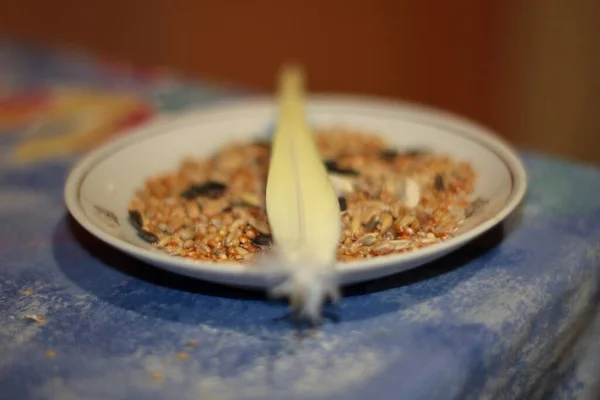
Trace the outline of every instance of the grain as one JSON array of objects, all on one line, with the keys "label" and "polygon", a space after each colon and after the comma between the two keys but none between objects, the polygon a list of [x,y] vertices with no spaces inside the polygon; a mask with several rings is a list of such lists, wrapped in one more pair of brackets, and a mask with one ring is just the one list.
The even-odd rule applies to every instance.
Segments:
[{"label": "grain", "polygon": [[[378,135],[340,129],[319,130],[315,137],[333,186],[337,194],[341,213],[342,231],[337,257],[340,262],[407,252],[445,241],[454,236],[464,219],[476,214],[487,203],[483,199],[471,200],[476,176],[469,164],[425,149],[392,149]],[[130,222],[142,239],[168,254],[206,262],[251,262],[258,253],[269,250],[273,243],[265,206],[265,192],[270,150],[269,143],[239,143],[230,144],[209,159],[185,159],[179,169],[149,178],[131,200],[128,209]]]},{"label": "grain", "polygon": [[169,235],[165,235],[167,236],[163,236],[157,243],[156,246],[157,248],[161,248],[165,247],[168,243],[172,241],[172,237]]},{"label": "grain", "polygon": [[380,233],[383,234],[387,232],[392,226],[394,221],[392,214],[385,212],[380,215],[379,220],[381,223]]}]

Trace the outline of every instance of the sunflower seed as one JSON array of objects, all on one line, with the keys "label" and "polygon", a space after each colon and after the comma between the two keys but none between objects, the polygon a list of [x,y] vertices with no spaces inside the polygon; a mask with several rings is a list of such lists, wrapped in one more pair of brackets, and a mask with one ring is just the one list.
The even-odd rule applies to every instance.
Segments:
[{"label": "sunflower seed", "polygon": [[136,210],[130,210],[129,213],[129,219],[134,228],[138,230],[142,229],[143,225],[143,221],[142,216],[140,212]]},{"label": "sunflower seed", "polygon": [[[338,262],[418,249],[451,238],[464,221],[465,215],[473,215],[481,206],[481,201],[477,200],[469,204],[466,199],[472,192],[475,175],[469,164],[455,161],[446,155],[418,157],[426,152],[419,150],[399,153],[374,136],[348,132],[333,129],[330,136],[316,135],[319,149],[325,158],[330,180],[338,196],[342,229],[337,252]],[[248,262],[259,252],[266,252],[273,241],[264,209],[265,181],[268,172],[269,144],[265,146],[233,144],[208,160],[185,160],[180,170],[148,179],[145,186],[137,192],[129,205],[131,223],[153,246],[173,255],[209,262],[233,261]]]},{"label": "sunflower seed", "polygon": [[151,244],[157,242],[158,242],[159,239],[157,235],[151,232],[146,230],[140,229],[138,232],[138,236],[144,240],[145,241]]},{"label": "sunflower seed", "polygon": [[226,185],[222,183],[213,181],[206,182],[208,183],[197,185],[192,185],[187,189],[181,193],[181,197],[190,200],[200,197],[218,198],[221,197],[226,189]]},{"label": "sunflower seed", "polygon": [[252,241],[252,242],[255,246],[262,247],[267,247],[272,245],[272,236],[268,234],[265,234],[261,233],[255,237]]},{"label": "sunflower seed", "polygon": [[342,212],[346,211],[348,207],[347,204],[347,200],[343,197],[338,197],[338,200],[341,213]]},{"label": "sunflower seed", "polygon": [[352,169],[348,169],[339,167],[336,161],[330,160],[329,160],[324,163],[328,172],[342,175],[357,176],[360,174],[356,171]]},{"label": "sunflower seed", "polygon": [[439,174],[436,174],[435,177],[435,186],[436,190],[440,191],[445,189],[445,185],[443,177]]},{"label": "sunflower seed", "polygon": [[364,235],[360,240],[361,243],[366,246],[370,246],[374,244],[377,240],[377,234],[371,233]]}]

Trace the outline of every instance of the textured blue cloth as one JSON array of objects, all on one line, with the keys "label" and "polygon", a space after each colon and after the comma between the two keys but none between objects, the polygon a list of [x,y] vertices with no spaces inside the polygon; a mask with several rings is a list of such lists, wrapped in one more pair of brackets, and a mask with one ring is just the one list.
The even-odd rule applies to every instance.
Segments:
[{"label": "textured blue cloth", "polygon": [[[523,152],[531,184],[524,205],[506,223],[461,250],[441,260],[403,274],[347,288],[341,306],[328,310],[328,322],[319,329],[302,329],[289,322],[285,303],[266,301],[260,293],[240,291],[166,273],[143,264],[95,240],[67,216],[62,197],[64,178],[77,155],[17,164],[11,156],[27,130],[21,124],[0,131],[0,399],[179,399],[183,400],[268,399],[595,399],[600,391],[600,170]],[[42,51],[23,49],[5,44],[0,47],[0,78],[11,76],[11,91],[30,85],[81,84],[121,87],[140,93],[160,109],[176,109],[218,99],[222,93],[201,83],[195,86],[159,81],[145,82],[103,73],[103,69],[90,60],[65,58]],[[43,324],[23,318],[32,314],[45,316]]]}]

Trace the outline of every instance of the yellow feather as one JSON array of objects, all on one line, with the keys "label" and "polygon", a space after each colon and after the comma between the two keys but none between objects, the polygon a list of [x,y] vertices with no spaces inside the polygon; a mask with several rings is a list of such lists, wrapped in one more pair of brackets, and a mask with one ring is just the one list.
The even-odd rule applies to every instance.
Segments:
[{"label": "yellow feather", "polygon": [[279,256],[279,261],[290,274],[289,279],[275,290],[276,294],[288,295],[298,303],[299,311],[313,319],[318,318],[318,308],[327,297],[337,297],[337,287],[334,268],[337,247],[341,232],[341,227],[339,203],[316,145],[313,135],[306,119],[304,79],[302,71],[296,67],[289,67],[284,69],[281,75],[278,97],[279,111],[277,126],[274,134],[266,194],[266,202],[267,212],[274,240]]}]

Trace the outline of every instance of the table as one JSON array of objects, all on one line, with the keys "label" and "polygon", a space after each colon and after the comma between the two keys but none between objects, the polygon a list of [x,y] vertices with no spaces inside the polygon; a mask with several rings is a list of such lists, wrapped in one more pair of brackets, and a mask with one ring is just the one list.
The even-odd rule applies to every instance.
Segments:
[{"label": "table", "polygon": [[460,251],[428,266],[387,278],[346,288],[341,306],[327,310],[329,317],[323,327],[312,329],[295,326],[286,317],[286,304],[268,301],[259,293],[232,289],[173,275],[142,264],[93,239],[67,215],[61,192],[68,169],[82,153],[129,126],[143,122],[154,115],[218,101],[240,93],[208,82],[190,82],[159,71],[141,70],[72,52],[57,52],[5,42],[0,42],[0,371],[0,399],[311,399],[591,399],[600,392],[600,169],[522,151],[531,183],[524,205],[506,223]]}]

